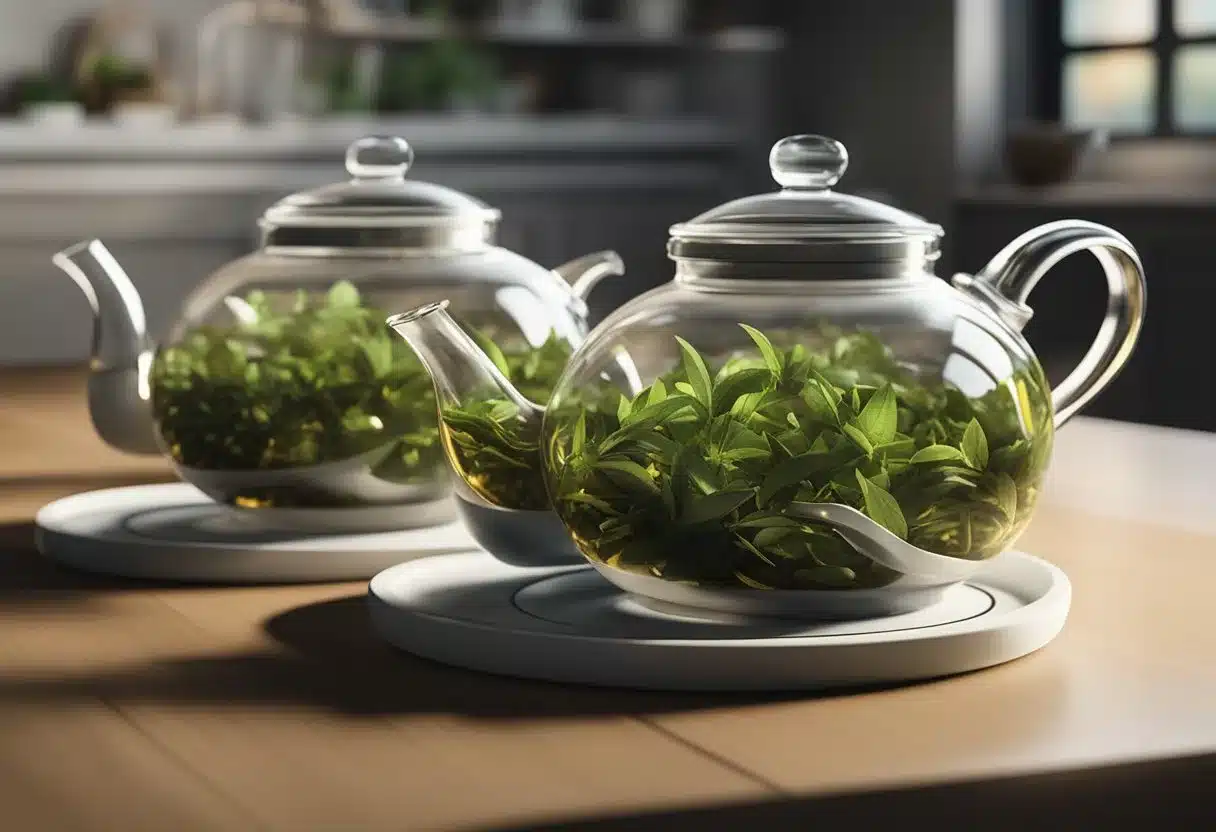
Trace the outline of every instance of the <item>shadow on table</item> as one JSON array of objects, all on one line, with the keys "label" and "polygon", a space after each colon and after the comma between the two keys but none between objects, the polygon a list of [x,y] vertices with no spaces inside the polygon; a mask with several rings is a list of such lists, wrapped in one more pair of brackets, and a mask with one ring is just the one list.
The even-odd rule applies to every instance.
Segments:
[{"label": "shadow on table", "polygon": [[0,667],[0,701],[49,704],[101,699],[108,702],[225,706],[304,706],[356,717],[427,713],[451,713],[486,719],[565,718],[606,715],[657,715],[842,695],[885,696],[895,688],[839,690],[829,694],[690,694],[584,687],[495,676],[450,667],[402,653],[376,638],[371,630],[363,593],[304,606],[270,618],[263,626],[274,643],[232,654],[177,657],[117,666],[85,666],[77,673],[19,673]]},{"label": "shadow on table", "polygon": [[274,617],[265,622],[266,632],[285,647],[320,666],[340,670],[357,682],[347,688],[344,707],[364,713],[389,713],[439,710],[481,717],[564,717],[607,714],[640,714],[695,710],[804,698],[808,695],[738,694],[687,694],[578,686],[510,678],[459,669],[407,654],[383,642],[373,633],[364,596],[309,604]]},{"label": "shadow on table", "polygon": [[912,822],[931,829],[1024,832],[1030,828],[1110,832],[1118,830],[1205,830],[1216,828],[1216,812],[1210,804],[1211,783],[1216,776],[1216,754],[1195,757],[954,784],[820,797],[796,798],[513,827],[501,827],[492,832],[655,832],[659,830],[696,830],[700,832],[735,832],[742,830],[855,830],[906,829]]},{"label": "shadow on table", "polygon": [[85,605],[96,601],[107,592],[165,588],[181,585],[159,581],[125,578],[89,573],[62,566],[38,553],[35,543],[35,527],[33,523],[0,524],[0,612],[8,605],[67,605],[77,603]]},{"label": "shadow on table", "polygon": [[[134,580],[91,574],[62,567],[40,554],[36,549],[34,523],[28,522],[0,523],[0,612],[5,604],[65,604],[75,600],[87,603],[101,591],[166,586],[160,582]],[[157,475],[145,472],[99,474],[93,473],[59,473],[12,476],[0,476],[0,507],[13,500],[38,506],[72,494],[98,489],[174,481],[174,477],[167,472]]]}]

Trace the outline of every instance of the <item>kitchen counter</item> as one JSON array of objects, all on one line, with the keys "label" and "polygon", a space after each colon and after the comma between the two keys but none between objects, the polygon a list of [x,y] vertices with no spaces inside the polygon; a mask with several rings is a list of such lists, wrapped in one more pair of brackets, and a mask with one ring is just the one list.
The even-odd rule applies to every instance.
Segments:
[{"label": "kitchen counter", "polygon": [[109,484],[168,476],[163,463],[121,457],[101,447],[87,425],[79,371],[8,371],[0,376],[0,789],[6,828],[72,830],[545,829],[713,829],[872,828],[930,820],[950,828],[1019,829],[1044,824],[1070,829],[1211,827],[1210,783],[1216,767],[1216,618],[1209,593],[1216,580],[1216,436],[1079,419],[1062,430],[1043,506],[1019,546],[1065,568],[1074,584],[1074,608],[1062,636],[1037,654],[1001,667],[926,684],[829,696],[696,696],[584,689],[482,676],[410,658],[381,645],[368,634],[361,584],[284,588],[189,588],[88,577],[56,568],[33,552],[30,520],[37,507],[57,496]]},{"label": "kitchen counter", "polygon": [[[472,116],[389,120],[338,119],[319,123],[285,123],[261,127],[226,123],[188,124],[160,129],[137,129],[95,123],[73,130],[49,130],[18,124],[0,125],[0,198],[152,194],[280,194],[342,177],[342,159],[349,144],[360,136],[389,134],[405,137],[416,151],[414,178],[439,170],[453,187],[536,189],[595,187],[632,188],[694,182],[706,175],[701,161],[731,153],[738,145],[732,130],[702,119],[639,121],[607,116],[575,116],[532,119]],[[461,168],[452,180],[451,167]]]},{"label": "kitchen counter", "polygon": [[524,118],[508,116],[422,116],[394,119],[336,118],[321,122],[289,121],[263,126],[221,120],[157,128],[124,127],[95,121],[73,129],[48,129],[16,121],[0,122],[0,163],[62,160],[96,162],[185,160],[246,161],[304,158],[339,159],[352,139],[366,135],[401,135],[421,154],[501,153],[542,151],[568,154],[596,148],[619,152],[731,147],[738,139],[738,132],[718,122],[693,118],[637,119],[616,115],[589,114]]}]

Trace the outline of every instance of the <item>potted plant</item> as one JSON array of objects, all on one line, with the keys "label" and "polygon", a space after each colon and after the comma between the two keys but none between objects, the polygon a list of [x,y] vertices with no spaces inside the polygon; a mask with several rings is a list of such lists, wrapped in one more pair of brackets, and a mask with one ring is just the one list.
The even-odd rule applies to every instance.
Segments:
[{"label": "potted plant", "polygon": [[138,5],[124,0],[109,0],[88,22],[83,40],[74,57],[74,74],[83,94],[85,105],[90,111],[109,115],[118,122],[162,125],[174,121],[175,112],[170,102],[173,92],[169,84],[168,36]]},{"label": "potted plant", "polygon": [[93,98],[98,106],[117,120],[127,123],[153,124],[161,125],[171,121],[173,117],[172,109],[165,103],[156,75],[150,68],[114,54],[101,54],[84,73]]},{"label": "potted plant", "polygon": [[14,97],[19,111],[26,120],[40,125],[58,127],[76,127],[84,120],[84,110],[79,101],[76,89],[70,84],[44,74],[31,74],[17,80],[14,86]]}]

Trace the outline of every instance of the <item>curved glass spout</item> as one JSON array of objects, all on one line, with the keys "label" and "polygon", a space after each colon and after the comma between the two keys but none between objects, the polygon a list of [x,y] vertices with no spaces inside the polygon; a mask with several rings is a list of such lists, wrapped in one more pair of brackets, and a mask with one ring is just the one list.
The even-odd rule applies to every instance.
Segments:
[{"label": "curved glass spout", "polygon": [[563,288],[570,294],[570,306],[576,315],[585,320],[589,316],[588,299],[593,288],[606,277],[625,275],[625,266],[623,260],[615,251],[607,250],[584,255],[552,269],[552,273],[558,277]]},{"label": "curved glass spout", "polygon": [[138,454],[158,454],[160,450],[155,438],[148,382],[153,352],[147,333],[146,316],[136,288],[114,257],[99,240],[90,240],[70,247],[53,256],[52,262],[72,279],[85,295],[93,315],[93,331],[88,390],[91,421],[103,441],[121,451]]},{"label": "curved glass spout", "polygon": [[411,346],[433,379],[438,404],[442,444],[449,463],[458,475],[457,490],[466,500],[485,507],[512,510],[542,510],[550,508],[541,471],[539,435],[545,409],[521,394],[495,363],[447,312],[447,300],[427,305],[389,318],[387,322]]}]

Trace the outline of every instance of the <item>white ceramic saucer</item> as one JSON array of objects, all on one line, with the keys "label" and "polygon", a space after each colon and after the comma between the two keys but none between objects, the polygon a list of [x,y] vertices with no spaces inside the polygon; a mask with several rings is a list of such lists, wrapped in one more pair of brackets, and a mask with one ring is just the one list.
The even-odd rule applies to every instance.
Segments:
[{"label": "white ceramic saucer", "polygon": [[1071,587],[1063,571],[1041,560],[1015,551],[1000,555],[968,583],[952,588],[939,603],[914,613],[859,621],[825,623],[749,618],[652,605],[621,592],[588,567],[522,569],[502,564],[483,552],[450,555],[394,566],[371,579],[368,603],[376,631],[390,643],[411,653],[448,664],[504,675],[612,687],[706,691],[815,689],[920,680],[971,671],[1016,659],[1048,644],[1063,627],[1070,605]]},{"label": "white ceramic saucer", "polygon": [[308,530],[289,531],[279,521],[269,526],[257,522],[256,512],[234,510],[216,503],[188,484],[174,483],[98,490],[65,498],[43,507],[35,517],[37,546],[43,554],[63,564],[87,571],[129,577],[205,583],[289,583],[364,580],[391,565],[431,555],[476,550],[476,545],[459,522],[393,532],[334,535],[315,534]]}]

